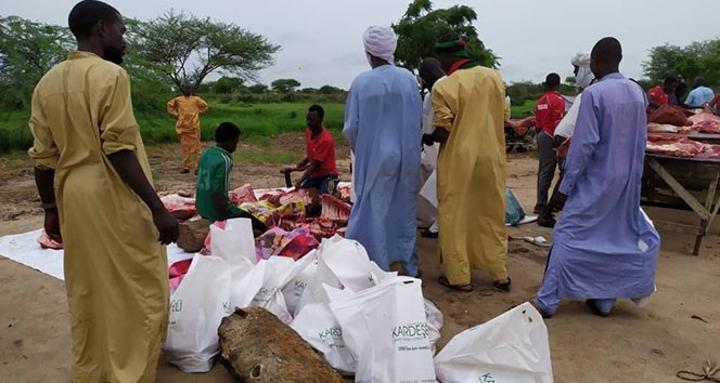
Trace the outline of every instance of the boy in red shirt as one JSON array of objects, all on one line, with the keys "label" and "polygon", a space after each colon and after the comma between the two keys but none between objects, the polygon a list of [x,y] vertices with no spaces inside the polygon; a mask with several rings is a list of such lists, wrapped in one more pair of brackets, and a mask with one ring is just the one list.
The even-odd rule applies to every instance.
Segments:
[{"label": "boy in red shirt", "polygon": [[283,169],[282,173],[287,174],[296,171],[304,171],[302,176],[295,184],[295,188],[316,189],[321,193],[334,193],[336,184],[338,179],[338,174],[336,163],[334,140],[329,130],[323,127],[324,109],[318,105],[312,105],[308,110],[306,118],[308,127],[305,134],[306,146],[306,156],[296,167]]},{"label": "boy in red shirt", "polygon": [[565,113],[565,100],[559,95],[560,81],[560,76],[555,73],[551,73],[546,78],[546,93],[538,100],[536,108],[536,126],[539,131],[537,135],[537,141],[539,156],[539,164],[537,190],[537,201],[534,211],[536,215],[542,213],[548,201],[548,191],[553,180],[557,163],[556,155],[554,151],[554,132],[557,126],[562,119]]}]

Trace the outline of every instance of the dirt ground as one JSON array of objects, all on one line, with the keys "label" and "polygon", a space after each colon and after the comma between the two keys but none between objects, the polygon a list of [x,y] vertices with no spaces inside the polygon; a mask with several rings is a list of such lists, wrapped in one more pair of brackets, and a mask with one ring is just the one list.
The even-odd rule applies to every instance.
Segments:
[{"label": "dirt ground", "polygon": [[[564,302],[555,317],[546,321],[549,332],[555,381],[559,383],[591,382],[681,382],[674,375],[683,368],[699,371],[706,359],[720,361],[720,283],[720,238],[714,235],[705,240],[700,257],[689,256],[694,236],[670,224],[678,220],[693,221],[687,213],[668,210],[650,209],[649,213],[661,232],[663,243],[657,271],[657,292],[649,306],[640,309],[628,302],[620,302],[610,318],[601,318],[591,315],[583,302]],[[0,382],[69,382],[71,358],[68,315],[63,282],[0,256]],[[490,277],[482,272],[474,275],[475,292],[467,294],[450,292],[435,283],[440,271],[435,241],[421,238],[418,242],[425,296],[434,301],[444,314],[445,320],[440,347],[460,331],[488,320],[533,296],[541,282],[547,250],[521,241],[511,240],[508,265],[513,281],[513,292],[503,293],[490,289]],[[39,228],[42,223],[29,162],[21,156],[0,157],[0,235],[15,234]],[[160,146],[149,149],[158,191],[193,190],[193,176],[177,174],[175,146]],[[513,156],[509,162],[509,183],[525,208],[533,208],[536,178],[536,161],[528,156]],[[251,183],[257,187],[283,186],[283,178],[278,172],[281,164],[246,163],[235,165],[233,184]],[[233,381],[219,364],[208,374],[185,374],[163,362],[159,368],[157,381],[164,383],[216,383]],[[531,224],[508,230],[511,236],[551,236],[550,230]],[[286,136],[276,139],[272,146],[303,153],[299,138]],[[349,174],[348,160],[340,162],[341,172]],[[347,149],[342,148],[337,158],[347,158]],[[258,147],[245,146],[241,150],[266,150]]]}]

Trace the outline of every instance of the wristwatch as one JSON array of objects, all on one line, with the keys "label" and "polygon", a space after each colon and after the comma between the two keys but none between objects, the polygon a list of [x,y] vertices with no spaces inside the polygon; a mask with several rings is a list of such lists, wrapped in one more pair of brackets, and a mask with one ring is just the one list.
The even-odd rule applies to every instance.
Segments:
[{"label": "wristwatch", "polygon": [[55,201],[54,201],[50,203],[41,203],[41,206],[44,211],[48,211],[57,209],[57,206]]}]

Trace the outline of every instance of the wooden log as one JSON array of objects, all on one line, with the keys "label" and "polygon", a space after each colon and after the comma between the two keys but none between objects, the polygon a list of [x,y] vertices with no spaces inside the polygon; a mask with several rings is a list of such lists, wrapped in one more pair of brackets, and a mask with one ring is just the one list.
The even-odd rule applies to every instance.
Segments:
[{"label": "wooden log", "polygon": [[249,308],[247,309],[237,309],[234,314],[223,319],[219,328],[219,343],[222,360],[230,373],[242,382],[273,383],[315,382],[320,383],[342,383],[343,379],[335,370],[326,363],[318,353],[293,330],[279,320],[270,312],[262,308]]}]

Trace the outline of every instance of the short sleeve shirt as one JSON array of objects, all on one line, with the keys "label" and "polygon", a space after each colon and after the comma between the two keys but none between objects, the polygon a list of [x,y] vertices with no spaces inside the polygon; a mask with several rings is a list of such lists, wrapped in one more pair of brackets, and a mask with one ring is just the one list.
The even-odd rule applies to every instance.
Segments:
[{"label": "short sleeve shirt", "polygon": [[324,127],[322,131],[317,137],[313,138],[311,130],[307,129],[305,134],[306,142],[306,155],[308,160],[320,162],[320,166],[310,175],[310,178],[318,178],[338,175],[336,164],[336,160],[334,144],[334,140],[330,132]]}]

